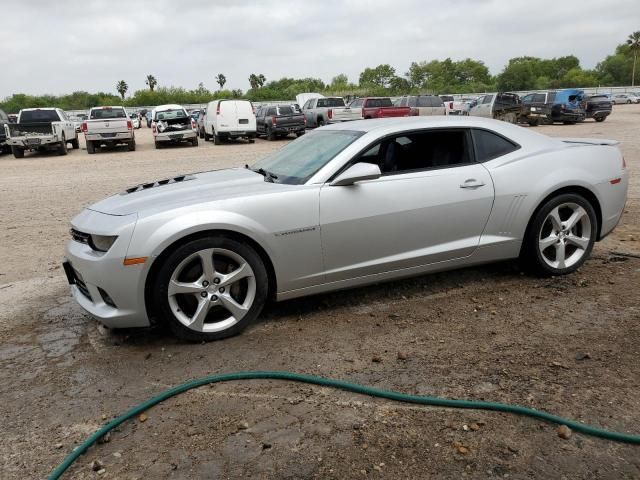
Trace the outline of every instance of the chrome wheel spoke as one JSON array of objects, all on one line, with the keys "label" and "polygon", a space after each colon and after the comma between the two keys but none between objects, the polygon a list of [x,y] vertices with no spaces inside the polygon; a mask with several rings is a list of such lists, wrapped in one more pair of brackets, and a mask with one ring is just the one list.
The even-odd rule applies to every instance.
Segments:
[{"label": "chrome wheel spoke", "polygon": [[204,321],[207,315],[210,308],[210,302],[208,298],[205,298],[200,301],[196,310],[188,325],[191,328],[198,331],[202,331],[204,327]]},{"label": "chrome wheel spoke", "polygon": [[582,207],[578,206],[574,211],[570,217],[566,222],[566,230],[570,230],[587,214],[586,212]]},{"label": "chrome wheel spoke", "polygon": [[566,256],[566,249],[565,244],[564,242],[560,242],[555,245],[557,269],[562,269],[566,268],[565,258]]},{"label": "chrome wheel spoke", "polygon": [[571,244],[583,250],[587,249],[590,242],[590,238],[579,237],[575,235],[571,234],[566,237],[566,242]]},{"label": "chrome wheel spoke", "polygon": [[548,217],[552,223],[553,231],[557,232],[562,230],[562,221],[560,217],[559,211],[559,207],[555,207],[549,214]]},{"label": "chrome wheel spoke", "polygon": [[254,275],[249,265],[245,262],[246,263],[241,264],[239,268],[227,274],[220,276],[221,280],[219,284],[222,287],[227,287],[231,285],[244,278],[249,277]]},{"label": "chrome wheel spoke", "polygon": [[192,283],[184,282],[180,282],[176,280],[171,280],[169,284],[168,291],[168,296],[173,296],[177,294],[198,294],[204,291],[204,287],[198,283],[194,282]]},{"label": "chrome wheel spoke", "polygon": [[206,249],[198,252],[200,259],[203,272],[203,276],[207,281],[211,282],[216,273],[213,261],[213,257],[214,249]]},{"label": "chrome wheel spoke", "polygon": [[554,233],[552,233],[552,234],[545,238],[539,240],[539,244],[540,252],[544,252],[546,249],[555,244],[558,240],[558,236]]},{"label": "chrome wheel spoke", "polygon": [[242,305],[237,302],[229,295],[224,294],[219,297],[220,303],[237,321],[244,317],[248,310],[248,308]]}]

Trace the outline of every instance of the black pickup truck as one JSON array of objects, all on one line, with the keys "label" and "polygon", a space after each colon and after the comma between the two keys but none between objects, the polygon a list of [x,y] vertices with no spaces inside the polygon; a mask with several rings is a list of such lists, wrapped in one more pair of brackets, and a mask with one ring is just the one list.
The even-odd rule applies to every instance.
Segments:
[{"label": "black pickup truck", "polygon": [[299,137],[305,133],[306,123],[304,114],[296,112],[292,106],[288,105],[277,105],[273,106],[260,106],[256,113],[256,127],[258,136],[262,135],[271,141],[278,137],[284,137],[291,133],[295,133]]},{"label": "black pickup truck", "polygon": [[598,94],[586,97],[586,118],[593,118],[597,122],[602,122],[612,113],[612,103],[609,97],[605,95],[596,95]]},{"label": "black pickup truck", "polygon": [[526,112],[528,112],[528,121],[524,122],[529,124],[531,126],[536,126],[542,123],[549,123],[551,120],[552,108],[552,104],[555,97],[555,92],[540,92],[536,93],[531,93],[521,97],[522,102]]}]

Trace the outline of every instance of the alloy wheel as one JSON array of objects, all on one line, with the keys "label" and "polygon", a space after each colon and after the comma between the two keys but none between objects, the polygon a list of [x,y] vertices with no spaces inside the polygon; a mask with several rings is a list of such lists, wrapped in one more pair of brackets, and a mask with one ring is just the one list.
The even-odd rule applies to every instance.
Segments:
[{"label": "alloy wheel", "polygon": [[563,203],[552,209],[543,222],[538,237],[538,246],[542,259],[548,266],[560,270],[571,267],[581,260],[589,248],[591,241],[591,221],[589,215],[585,209],[576,203]]}]

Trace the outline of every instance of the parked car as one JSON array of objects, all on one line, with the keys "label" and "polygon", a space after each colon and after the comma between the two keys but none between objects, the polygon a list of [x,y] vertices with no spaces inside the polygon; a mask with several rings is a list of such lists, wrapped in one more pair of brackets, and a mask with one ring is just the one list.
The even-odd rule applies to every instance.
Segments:
[{"label": "parked car", "polygon": [[198,115],[197,124],[197,129],[199,137],[199,138],[204,139],[205,137],[205,129],[204,127],[206,119],[206,110],[203,110],[199,116]]},{"label": "parked car", "polygon": [[11,151],[11,147],[7,144],[6,139],[7,137],[5,129],[5,125],[7,125],[10,123],[8,115],[4,111],[0,109],[0,153],[8,153]]},{"label": "parked car", "polygon": [[256,118],[252,104],[246,100],[228,100],[224,99],[209,102],[206,113],[204,138],[207,140],[213,138],[215,146],[221,144],[223,140],[228,140],[244,138],[250,143],[255,142],[256,132]]},{"label": "parked car", "polygon": [[627,104],[638,103],[640,102],[640,98],[632,94],[628,93],[623,93],[625,94],[614,94],[612,97],[612,103],[615,104]]},{"label": "parked car", "polygon": [[195,122],[189,115],[183,106],[175,104],[168,104],[155,107],[153,113],[152,132],[156,149],[160,148],[168,144],[173,144],[187,142],[194,146],[198,146],[198,141],[197,126]]},{"label": "parked car", "polygon": [[561,122],[565,124],[573,124],[577,122],[582,122],[586,117],[586,113],[585,109],[586,105],[584,91],[579,89],[566,89],[555,92],[553,99],[551,115],[551,122]]},{"label": "parked car", "polygon": [[256,121],[257,135],[264,135],[268,140],[272,141],[279,137],[285,137],[292,133],[299,137],[305,133],[305,128],[306,122],[304,114],[295,112],[292,106],[286,105],[274,105],[272,106],[261,106],[256,113]]},{"label": "parked car", "polygon": [[361,110],[352,108],[351,106],[345,106],[343,97],[315,97],[307,100],[302,107],[302,111],[306,119],[307,127],[319,127],[328,124],[362,119]]},{"label": "parked car", "polygon": [[514,125],[483,118],[442,116],[364,121],[330,125],[304,135],[249,167],[221,169],[153,181],[132,187],[88,207],[71,221],[71,238],[66,247],[64,269],[76,302],[101,322],[113,328],[149,326],[151,318],[168,327],[175,335],[190,341],[216,340],[237,334],[258,317],[268,299],[281,300],[484,263],[519,258],[525,268],[547,277],[572,273],[588,259],[595,242],[607,236],[617,225],[626,203],[629,175],[616,141],[600,139],[561,139],[548,137]]},{"label": "parked car", "polygon": [[356,98],[350,105],[351,109],[355,110],[360,108],[361,112],[362,118],[367,119],[379,118],[400,117],[410,116],[411,112],[411,108],[407,106],[402,107],[394,106],[390,98],[388,97],[367,97],[365,98]]},{"label": "parked car", "polygon": [[20,110],[16,123],[10,123],[5,126],[7,137],[6,143],[10,146],[15,158],[23,158],[26,150],[35,151],[55,150],[61,155],[67,155],[67,143],[71,144],[73,149],[79,149],[78,138],[74,123],[70,120],[64,111],[58,108],[29,108]]},{"label": "parked car", "polygon": [[138,113],[134,112],[134,113],[129,114],[129,118],[131,119],[132,123],[134,129],[138,129],[141,128],[141,123],[140,116]]},{"label": "parked car", "polygon": [[524,109],[521,117],[523,121],[531,126],[537,126],[542,123],[547,123],[551,122],[552,107],[555,96],[555,92],[536,92],[525,95],[521,99]]},{"label": "parked car", "polygon": [[612,113],[612,104],[610,99],[605,95],[596,95],[586,96],[586,118],[593,118],[597,122],[602,122]]},{"label": "parked car", "polygon": [[449,95],[442,95],[438,96],[443,100],[445,107],[447,115],[459,115],[463,113],[464,109],[464,101],[460,100],[456,100],[453,96]]},{"label": "parked car", "polygon": [[410,116],[421,116],[444,115],[446,114],[444,103],[440,97],[432,95],[409,95],[407,96],[403,96],[398,99],[396,104],[394,101],[394,106],[406,107],[410,107]]},{"label": "parked car", "polygon": [[505,92],[498,92],[485,95],[479,98],[476,105],[471,108],[469,112],[469,116],[477,116],[499,120],[511,123],[517,123],[523,111],[521,102],[519,96],[513,93]]},{"label": "parked car", "polygon": [[128,115],[124,107],[120,106],[102,106],[91,108],[89,112],[89,118],[83,122],[81,127],[84,134],[88,154],[94,154],[96,150],[104,146],[109,147],[113,147],[117,145],[127,145],[129,151],[134,151],[136,146],[133,122]]},{"label": "parked car", "polygon": [[145,113],[145,117],[146,123],[148,128],[151,128],[153,121],[153,110],[149,110]]}]

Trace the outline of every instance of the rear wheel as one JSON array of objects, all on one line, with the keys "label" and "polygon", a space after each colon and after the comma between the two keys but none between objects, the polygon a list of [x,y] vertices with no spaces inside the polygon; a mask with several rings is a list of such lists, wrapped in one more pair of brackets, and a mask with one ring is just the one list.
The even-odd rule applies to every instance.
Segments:
[{"label": "rear wheel", "polygon": [[325,122],[323,118],[321,117],[317,119],[317,126],[320,127],[324,126],[325,124]]},{"label": "rear wheel", "polygon": [[95,145],[93,141],[87,140],[86,142],[87,150],[88,154],[94,154],[95,152]]},{"label": "rear wheel", "polygon": [[190,142],[192,146],[198,146],[198,138],[197,136],[193,138]]},{"label": "rear wheel", "polygon": [[160,307],[161,318],[176,336],[187,341],[206,341],[222,339],[240,333],[259,315],[267,299],[268,279],[265,267],[259,255],[248,245],[223,236],[212,236],[187,242],[170,254],[158,272],[153,289],[154,303]]},{"label": "rear wheel", "polygon": [[528,122],[530,127],[537,127],[539,125],[540,121],[538,120],[533,120]]},{"label": "rear wheel", "polygon": [[605,117],[598,117],[594,118],[596,122],[602,122],[607,118]]},{"label": "rear wheel", "polygon": [[135,138],[128,143],[128,151],[135,151],[136,147],[136,145]]},{"label": "rear wheel", "polygon": [[70,141],[72,142],[70,142],[73,149],[79,149],[79,141],[77,137],[74,139]]},{"label": "rear wheel", "polygon": [[220,136],[215,133],[215,130],[213,136],[214,144],[216,145],[220,145],[222,142],[222,140]]},{"label": "rear wheel", "polygon": [[62,139],[57,149],[58,154],[62,156],[63,155],[67,155],[68,152],[67,147],[67,143],[64,134],[62,134]]},{"label": "rear wheel", "polygon": [[209,135],[206,131],[206,129],[203,129],[204,140],[207,141],[211,140],[212,135]]},{"label": "rear wheel", "polygon": [[568,274],[578,269],[588,258],[592,250],[598,232],[597,219],[593,206],[585,198],[577,194],[570,193],[559,195],[548,200],[535,214],[526,233],[521,254],[521,258],[529,269],[536,273],[547,276]]},{"label": "rear wheel", "polygon": [[276,138],[276,136],[270,126],[268,126],[266,130],[266,137],[268,141],[274,141]]},{"label": "rear wheel", "polygon": [[305,134],[305,131],[303,130],[296,132],[296,137],[299,137]]},{"label": "rear wheel", "polygon": [[17,146],[11,146],[11,150],[15,158],[24,158],[25,150]]},{"label": "rear wheel", "polygon": [[162,143],[157,141],[154,141],[155,148],[158,149],[162,148]]},{"label": "rear wheel", "polygon": [[204,129],[200,129],[199,132],[199,138],[204,139],[205,137],[204,133]]}]

